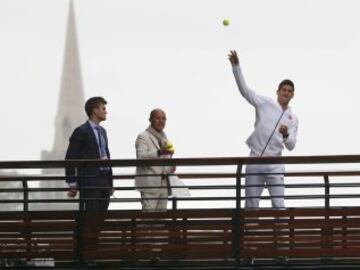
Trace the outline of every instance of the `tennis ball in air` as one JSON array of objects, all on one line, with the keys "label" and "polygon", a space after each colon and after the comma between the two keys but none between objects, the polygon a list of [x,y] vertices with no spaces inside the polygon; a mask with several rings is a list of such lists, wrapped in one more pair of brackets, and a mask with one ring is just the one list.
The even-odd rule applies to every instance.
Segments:
[{"label": "tennis ball in air", "polygon": [[230,22],[229,21],[228,19],[224,19],[222,23],[223,23],[224,26],[228,26]]}]

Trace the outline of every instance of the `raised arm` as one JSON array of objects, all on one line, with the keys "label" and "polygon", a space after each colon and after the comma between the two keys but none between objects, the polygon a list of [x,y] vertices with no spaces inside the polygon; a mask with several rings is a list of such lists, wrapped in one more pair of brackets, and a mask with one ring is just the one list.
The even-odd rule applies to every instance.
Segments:
[{"label": "raised arm", "polygon": [[229,61],[232,65],[233,73],[239,90],[242,96],[252,105],[256,107],[260,104],[261,104],[262,100],[261,96],[257,95],[254,91],[250,89],[246,83],[241,70],[239,63],[239,59],[236,50],[231,50],[228,56]]}]

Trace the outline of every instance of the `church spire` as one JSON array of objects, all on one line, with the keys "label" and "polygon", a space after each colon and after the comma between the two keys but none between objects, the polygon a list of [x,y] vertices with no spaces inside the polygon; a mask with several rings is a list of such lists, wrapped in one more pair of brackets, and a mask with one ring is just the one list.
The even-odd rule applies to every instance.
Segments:
[{"label": "church spire", "polygon": [[[51,151],[42,150],[41,157],[42,160],[63,160],[67,149],[71,132],[78,126],[85,121],[86,117],[84,109],[84,94],[82,80],[80,60],[78,46],[73,0],[70,0],[67,27],[62,74],[57,113],[55,119],[55,134],[53,147]],[[61,204],[36,204],[30,208],[38,210],[43,209],[72,209],[76,208],[76,204]],[[65,181],[41,181],[39,187],[46,188],[66,188]],[[63,191],[59,192],[50,192],[42,193],[40,199],[66,199],[66,193]],[[43,169],[42,173],[46,175],[53,174],[64,175],[64,168],[57,169]]]},{"label": "church spire", "polygon": [[[78,46],[74,8],[73,0],[70,0],[67,27],[63,66],[57,113],[55,120],[55,137],[53,147],[51,151],[42,151],[42,159],[51,160],[59,160],[64,159],[66,149],[68,145],[68,141],[72,131],[86,119],[84,109],[84,96],[80,60]],[[50,171],[55,172],[55,169]]]}]

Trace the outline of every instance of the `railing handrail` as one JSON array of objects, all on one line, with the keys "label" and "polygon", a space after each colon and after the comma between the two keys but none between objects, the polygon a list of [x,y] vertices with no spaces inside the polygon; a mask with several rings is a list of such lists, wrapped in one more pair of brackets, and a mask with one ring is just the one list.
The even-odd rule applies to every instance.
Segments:
[{"label": "railing handrail", "polygon": [[[231,186],[216,185],[203,182],[201,186],[195,187],[186,184],[181,187],[172,188],[185,188],[201,190],[228,189],[237,192],[235,197],[226,191],[226,199],[214,195],[212,200],[231,200],[236,202],[236,209],[241,209],[241,202],[248,198],[241,194],[244,189],[254,185],[248,185],[242,180],[248,175],[259,175],[280,174],[286,177],[319,177],[323,178],[323,183],[314,182],[302,184],[296,182],[294,186],[285,183],[280,185],[286,188],[321,188],[325,190],[325,195],[318,195],[315,190],[315,195],[305,195],[301,194],[301,198],[312,199],[325,199],[325,205],[330,206],[330,199],[347,198],[360,198],[358,194],[338,194],[329,191],[335,187],[359,187],[360,182],[354,183],[333,183],[329,181],[329,177],[350,176],[360,176],[360,169],[344,170],[340,168],[332,171],[320,167],[318,171],[280,172],[274,172],[244,173],[241,168],[248,164],[309,164],[341,164],[360,163],[360,155],[335,155],[331,156],[295,156],[273,157],[221,157],[199,158],[155,159],[123,159],[101,160],[51,160],[41,161],[37,160],[19,161],[0,161],[0,169],[41,169],[75,167],[100,167],[127,168],[122,172],[114,171],[113,180],[132,180],[140,176],[158,176],[162,174],[136,174],[135,167],[148,166],[167,166],[171,165],[180,166],[220,166],[229,165],[233,167],[222,168],[223,172],[191,172],[173,173],[181,179],[228,179],[235,180]],[[57,170],[57,175],[31,174],[26,175],[20,174],[8,174],[0,175],[0,183],[9,182],[22,182],[22,189],[13,184],[0,189],[0,196],[7,192],[16,193],[24,193],[22,201],[9,194],[8,199],[2,200],[10,203],[21,202],[25,204],[41,202],[35,195],[29,201],[28,194],[40,194],[44,191],[65,191],[57,186],[36,188],[26,186],[29,181],[51,181],[56,180],[65,182],[66,177],[64,169],[62,173]],[[138,190],[143,187],[134,186],[128,187],[128,182],[124,181],[125,185],[115,186],[115,191],[129,191]],[[185,201],[208,200],[203,195],[199,196],[194,195],[189,198],[178,198],[173,200]],[[48,202],[60,202],[64,201],[73,202],[67,198],[61,201],[62,195],[56,195],[56,199]],[[97,177],[95,173],[90,175],[80,175],[74,177],[79,179]],[[285,199],[297,199],[297,196],[284,196]],[[89,187],[80,187],[80,195],[83,191]],[[115,197],[110,200],[115,203],[119,201]],[[146,188],[160,188],[157,186],[146,186]],[[80,197],[76,202],[84,203]],[[267,183],[268,187],[276,184]],[[269,198],[261,196],[261,200]],[[129,199],[126,195],[124,201]],[[132,172],[128,173],[130,168]]]},{"label": "railing handrail", "polygon": [[[330,177],[349,176],[360,176],[360,169],[355,168],[346,170],[349,166],[335,166],[333,171],[328,170],[329,166],[305,166],[312,171],[270,172],[244,173],[242,165],[253,164],[333,164],[338,165],[343,164],[360,163],[360,155],[339,155],[335,156],[296,156],[274,157],[221,157],[199,158],[155,159],[72,160],[22,161],[0,161],[0,169],[36,169],[63,168],[55,171],[58,175],[37,173],[0,175],[0,184],[5,184],[5,188],[0,187],[0,205],[4,207],[4,211],[0,210],[0,216],[6,217],[3,228],[7,226],[11,234],[14,230],[11,221],[5,224],[12,214],[23,220],[24,229],[14,229],[23,232],[28,248],[24,257],[28,258],[31,245],[32,230],[36,229],[35,225],[41,225],[41,231],[48,223],[52,234],[54,225],[58,226],[59,222],[48,218],[47,213],[60,216],[69,211],[76,214],[73,219],[69,221],[73,237],[70,244],[77,243],[73,250],[76,263],[81,266],[85,257],[84,247],[94,245],[92,237],[95,233],[84,229],[87,221],[85,207],[87,202],[113,202],[116,209],[121,206],[121,210],[112,209],[106,213],[114,211],[134,211],[122,213],[127,227],[143,228],[143,218],[153,218],[151,213],[137,210],[143,198],[132,191],[157,188],[168,189],[169,185],[157,185],[136,186],[127,181],[117,181],[113,191],[119,191],[120,196],[106,197],[85,197],[86,192],[92,189],[109,189],[109,185],[101,186],[87,186],[83,184],[87,179],[99,177],[100,173],[95,170],[86,170],[90,175],[78,175],[79,196],[72,198],[65,197],[68,190],[65,184],[66,177],[64,168],[69,167],[81,168],[88,167],[102,167],[125,168],[127,169],[114,171],[114,180],[132,180],[138,176],[164,176],[160,174],[136,174],[135,167],[146,166],[192,166],[194,172],[189,172],[173,173],[183,179],[199,179],[203,182],[184,181],[183,185],[176,186],[171,185],[172,188],[187,188],[194,192],[188,196],[150,197],[149,200],[165,200],[170,203],[171,217],[163,220],[161,225],[186,223],[178,211],[187,210],[196,211],[196,215],[206,215],[208,209],[214,210],[229,211],[229,215],[225,217],[227,236],[220,242],[226,242],[236,264],[245,256],[244,232],[250,228],[249,237],[245,241],[253,238],[254,231],[262,238],[262,228],[271,228],[272,239],[279,239],[273,242],[283,245],[284,231],[280,231],[284,226],[283,220],[289,220],[285,238],[303,237],[303,232],[294,236],[294,222],[302,222],[310,219],[301,217],[296,219],[295,214],[287,214],[289,218],[284,219],[286,208],[281,207],[278,212],[272,212],[271,208],[262,209],[250,215],[243,203],[248,199],[272,200],[276,197],[285,200],[300,201],[300,212],[317,206],[311,202],[322,200],[325,210],[335,210],[337,200],[351,200],[351,205],[356,205],[345,216],[341,215],[341,219],[332,220],[329,216],[329,212],[314,212],[310,215],[324,216],[313,220],[318,224],[324,220],[348,226],[351,221],[358,225],[358,217],[354,217],[352,210],[357,209],[360,198],[359,190],[351,187],[360,187],[360,182],[330,181]],[[302,188],[311,189],[308,194],[296,191],[289,194],[273,194],[256,196],[246,193],[247,188],[264,185],[244,181],[247,175],[274,175],[278,174],[293,178],[295,183],[266,183],[267,187],[282,186],[293,189]],[[320,248],[327,248],[328,238],[333,233],[344,239],[344,226],[339,233],[338,229],[330,231],[327,223],[312,230],[322,239],[318,244]],[[30,181],[49,181],[63,181],[62,186],[51,184],[46,187],[35,187]],[[125,222],[111,220],[103,229],[113,230],[113,226]],[[200,171],[194,166],[219,166],[216,173],[203,167]],[[208,222],[199,221],[195,215],[194,224],[196,231],[201,223],[208,226]],[[217,231],[224,230],[216,215],[209,223],[221,225]],[[301,230],[314,225],[311,219],[308,223],[298,225]],[[35,220],[41,211],[45,218],[29,224],[31,219]],[[257,227],[251,228],[258,220],[258,213],[264,213]],[[315,181],[308,181],[300,182],[305,177],[316,177]],[[353,229],[345,236],[353,241]],[[350,251],[337,240],[333,241],[342,246],[345,253]],[[170,239],[169,245],[178,245],[179,241]],[[43,247],[34,244],[34,254]],[[16,239],[9,250],[18,244],[20,240]],[[126,213],[136,213],[137,219],[130,215],[126,217]],[[148,241],[141,232],[137,237]],[[334,190],[335,187],[344,187],[341,191]],[[295,240],[289,245],[289,250],[293,248]],[[6,181],[19,183],[6,185]],[[310,201],[311,205],[304,204],[304,200]],[[251,245],[258,245],[257,238]],[[187,231],[182,225],[179,230]],[[272,220],[276,220],[275,225],[271,225]],[[60,245],[53,244],[58,250]],[[303,244],[299,242],[299,247],[303,248]],[[212,179],[220,179],[219,183]],[[201,234],[201,242],[205,238]],[[170,229],[168,234],[174,234]],[[130,231],[130,235],[137,235]],[[56,206],[52,210],[51,205]],[[215,231],[211,228],[211,234]],[[314,246],[313,241],[309,245]]]},{"label": "railing handrail", "polygon": [[[331,176],[360,176],[360,170],[356,170],[342,171],[338,170],[334,171],[325,171],[306,171],[296,172],[274,173],[270,173],[273,175],[280,174],[286,177],[307,177],[322,176],[326,175]],[[18,181],[22,180],[31,181],[52,181],[57,180],[64,181],[64,175],[33,175],[17,174],[15,175],[0,175],[0,182],[5,181]],[[228,178],[232,178],[236,177],[237,173],[175,173],[173,174],[183,179],[195,179]],[[161,176],[156,174],[137,174],[114,174],[112,179],[119,180],[133,180],[137,176]],[[247,175],[260,175],[264,174],[269,175],[269,173],[241,173],[239,176],[244,177]]]},{"label": "railing handrail", "polygon": [[360,163],[360,155],[320,155],[318,156],[293,156],[271,157],[218,157],[196,158],[184,158],[162,159],[122,159],[100,160],[89,159],[77,160],[36,160],[14,161],[0,161],[0,169],[34,169],[53,168],[76,167],[80,167],[84,166],[91,167],[105,166],[118,167],[156,166],[167,166],[171,165],[184,166],[203,166],[249,164],[315,164],[338,163]]}]

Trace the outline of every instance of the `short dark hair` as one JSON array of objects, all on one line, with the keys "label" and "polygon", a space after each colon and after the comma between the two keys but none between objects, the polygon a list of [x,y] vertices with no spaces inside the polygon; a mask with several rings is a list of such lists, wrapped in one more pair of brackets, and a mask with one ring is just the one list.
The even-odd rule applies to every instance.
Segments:
[{"label": "short dark hair", "polygon": [[293,82],[289,79],[283,79],[285,80],[281,81],[278,87],[278,91],[282,86],[287,85],[291,86],[293,89],[294,91],[295,89],[295,87]]},{"label": "short dark hair", "polygon": [[88,117],[90,117],[94,110],[96,108],[100,105],[102,104],[106,105],[107,103],[107,102],[103,97],[97,96],[99,97],[92,97],[87,100],[85,104],[85,110]]}]

